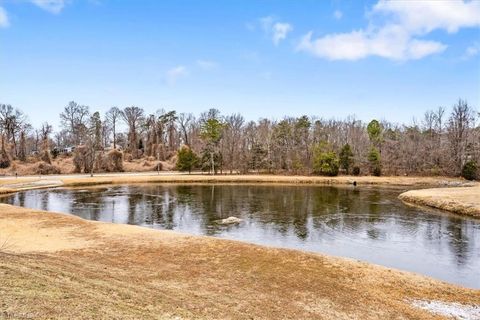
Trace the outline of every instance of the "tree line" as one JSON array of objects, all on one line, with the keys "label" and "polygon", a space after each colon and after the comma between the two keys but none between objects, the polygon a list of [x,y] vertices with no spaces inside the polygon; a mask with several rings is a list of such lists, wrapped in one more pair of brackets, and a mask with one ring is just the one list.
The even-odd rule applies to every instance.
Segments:
[{"label": "tree line", "polygon": [[35,129],[22,111],[7,104],[0,104],[0,134],[1,138],[0,167],[8,167],[12,160],[27,161],[28,157],[36,157],[40,160],[48,162],[59,153],[73,151],[74,155],[85,163],[77,166],[77,171],[90,171],[98,159],[115,149],[127,161],[146,157],[160,161],[176,159],[178,169],[184,171],[201,170],[213,173],[271,173],[335,175],[339,174],[406,175],[467,175],[471,178],[477,173],[476,165],[480,160],[480,114],[465,101],[460,99],[449,111],[444,107],[427,111],[421,120],[406,124],[397,124],[385,120],[364,122],[351,116],[342,120],[303,116],[299,117],[284,117],[281,121],[264,118],[254,121],[248,121],[240,114],[222,115],[218,109],[211,109],[196,116],[191,113],[178,113],[174,110],[159,110],[150,114],[140,107],[132,106],[123,108],[113,107],[103,115],[96,111],[92,113],[89,107],[72,101],[66,105],[60,114],[61,131],[53,132],[51,124],[45,123]]}]

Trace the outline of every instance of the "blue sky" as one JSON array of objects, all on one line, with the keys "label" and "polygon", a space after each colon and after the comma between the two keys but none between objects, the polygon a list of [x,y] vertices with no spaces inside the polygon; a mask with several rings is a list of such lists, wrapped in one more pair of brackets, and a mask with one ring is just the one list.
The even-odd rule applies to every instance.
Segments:
[{"label": "blue sky", "polygon": [[137,105],[149,112],[162,108],[197,114],[212,107],[218,108],[225,114],[240,112],[250,121],[262,117],[277,118],[307,114],[327,118],[343,118],[352,114],[363,120],[378,118],[398,122],[410,122],[414,116],[419,119],[426,110],[442,106],[449,107],[462,97],[476,108],[480,109],[480,1],[447,0],[443,1],[347,1],[331,0],[273,1],[234,0],[222,2],[175,0],[168,1],[58,0],[0,0],[0,103],[8,103],[25,111],[36,126],[45,120],[57,125],[59,113],[70,100],[90,106],[91,110],[106,111],[109,107]]}]

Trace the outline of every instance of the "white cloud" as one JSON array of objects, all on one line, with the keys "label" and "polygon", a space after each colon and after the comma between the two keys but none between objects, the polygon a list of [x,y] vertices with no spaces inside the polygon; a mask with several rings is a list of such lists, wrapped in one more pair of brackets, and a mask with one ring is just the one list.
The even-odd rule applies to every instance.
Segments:
[{"label": "white cloud", "polygon": [[0,28],[5,28],[9,26],[9,21],[8,16],[6,10],[2,7],[0,7]]},{"label": "white cloud", "polygon": [[477,42],[468,47],[467,48],[462,58],[465,59],[465,60],[478,55],[479,53],[480,55],[480,43]]},{"label": "white cloud", "polygon": [[373,13],[387,14],[391,15],[394,20],[402,25],[411,32],[418,33],[427,33],[437,29],[443,29],[450,33],[456,32],[463,27],[474,27],[480,25],[480,1],[465,1],[461,0],[435,1],[430,0],[416,1],[403,1],[381,0],[373,7]]},{"label": "white cloud", "polygon": [[343,16],[343,15],[342,11],[338,10],[335,10],[334,14],[334,18],[338,20],[342,18]]},{"label": "white cloud", "polygon": [[63,9],[66,3],[66,0],[31,0],[32,3],[42,9],[54,14],[56,14],[60,13]]},{"label": "white cloud", "polygon": [[312,40],[312,31],[303,37],[297,49],[301,51],[306,51],[318,57],[330,60],[357,60],[365,58],[372,55],[394,60],[398,60],[419,59],[432,54],[441,52],[446,49],[446,45],[433,41],[412,39],[402,29],[398,29],[394,28],[387,28],[375,33],[371,33],[361,30],[345,33],[328,35],[324,37]]},{"label": "white cloud", "polygon": [[218,65],[216,62],[208,60],[204,60],[200,59],[201,60],[197,60],[196,62],[199,67],[204,70],[212,70],[218,67]]},{"label": "white cloud", "polygon": [[293,30],[293,28],[290,24],[286,23],[280,23],[278,22],[273,25],[273,35],[272,39],[274,44],[278,45],[280,41],[284,40],[289,32]]},{"label": "white cloud", "polygon": [[296,50],[310,53],[318,57],[333,60],[356,60],[365,58],[369,56],[377,56],[393,60],[402,60],[419,59],[434,54],[443,52],[448,46],[437,41],[427,40],[419,38],[435,30],[440,29],[453,33],[464,27],[472,27],[480,25],[480,1],[474,1],[466,2],[461,0],[441,1],[402,1],[380,0],[368,14],[369,24],[367,28],[356,30],[347,33],[329,34],[315,39],[311,38],[314,32],[310,32],[303,36]]},{"label": "white cloud", "polygon": [[278,22],[275,18],[271,16],[267,16],[260,19],[260,24],[262,28],[267,35],[271,36],[274,45],[278,45],[282,40],[286,39],[288,33],[292,31],[293,27],[291,24],[283,22]]},{"label": "white cloud", "polygon": [[188,76],[188,70],[185,66],[181,65],[179,65],[167,71],[166,78],[168,84],[170,85],[174,85],[178,80],[179,79]]}]

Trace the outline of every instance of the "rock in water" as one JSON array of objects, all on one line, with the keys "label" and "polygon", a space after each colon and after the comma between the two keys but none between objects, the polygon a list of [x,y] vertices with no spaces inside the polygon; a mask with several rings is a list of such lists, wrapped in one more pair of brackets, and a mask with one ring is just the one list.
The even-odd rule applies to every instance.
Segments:
[{"label": "rock in water", "polygon": [[229,218],[219,220],[219,223],[222,224],[237,224],[243,221],[242,219],[236,217],[230,216],[232,217],[227,217]]}]

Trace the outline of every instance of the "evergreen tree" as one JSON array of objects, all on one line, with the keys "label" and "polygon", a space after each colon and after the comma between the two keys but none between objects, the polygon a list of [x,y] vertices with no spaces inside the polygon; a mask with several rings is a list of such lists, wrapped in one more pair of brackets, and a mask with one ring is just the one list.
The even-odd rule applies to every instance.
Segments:
[{"label": "evergreen tree", "polygon": [[374,147],[372,146],[368,154],[368,159],[370,166],[370,171],[372,175],[376,176],[380,176],[381,174],[381,163],[380,154],[378,150]]},{"label": "evergreen tree", "polygon": [[468,180],[473,180],[477,178],[477,165],[476,161],[472,160],[470,160],[466,162],[462,169],[462,174],[461,172],[462,177]]},{"label": "evergreen tree", "polygon": [[203,151],[202,162],[208,158],[210,163],[211,171],[214,175],[218,169],[218,164],[221,164],[221,161],[214,159],[219,157],[216,155],[219,143],[222,137],[222,133],[224,128],[224,124],[220,120],[215,117],[210,117],[203,122],[200,129],[200,137],[206,142],[206,146]]},{"label": "evergreen tree", "polygon": [[315,147],[314,151],[313,162],[313,172],[316,174],[328,176],[337,176],[339,171],[339,161],[338,157],[336,153],[332,151],[324,151],[325,147],[320,145]]},{"label": "evergreen tree", "polygon": [[345,170],[347,174],[349,174],[349,170],[352,165],[354,164],[353,153],[349,144],[345,144],[342,148],[339,155],[340,167]]},{"label": "evergreen tree", "polygon": [[196,155],[194,151],[187,146],[183,146],[180,150],[177,151],[177,156],[176,169],[180,171],[187,171],[190,173],[197,165],[199,160],[197,155]]},{"label": "evergreen tree", "polygon": [[370,141],[376,146],[377,146],[381,143],[382,128],[380,124],[377,120],[373,119],[367,126],[367,130],[369,137]]}]

